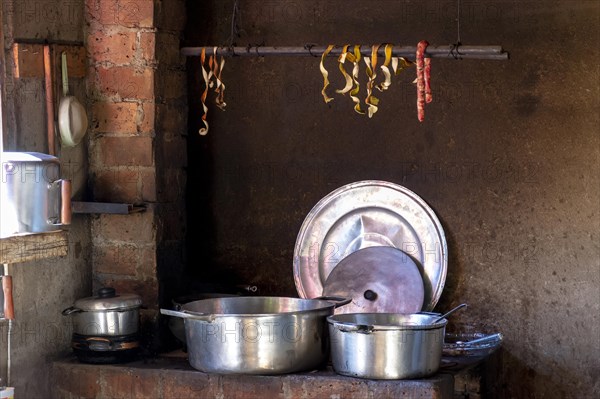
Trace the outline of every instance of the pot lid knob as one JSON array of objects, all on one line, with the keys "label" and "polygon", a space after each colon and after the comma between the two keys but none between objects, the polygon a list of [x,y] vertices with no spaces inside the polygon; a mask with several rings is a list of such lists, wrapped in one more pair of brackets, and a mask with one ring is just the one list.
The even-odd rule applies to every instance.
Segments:
[{"label": "pot lid knob", "polygon": [[98,297],[101,298],[111,298],[116,297],[116,291],[114,288],[110,287],[103,287],[98,290]]}]

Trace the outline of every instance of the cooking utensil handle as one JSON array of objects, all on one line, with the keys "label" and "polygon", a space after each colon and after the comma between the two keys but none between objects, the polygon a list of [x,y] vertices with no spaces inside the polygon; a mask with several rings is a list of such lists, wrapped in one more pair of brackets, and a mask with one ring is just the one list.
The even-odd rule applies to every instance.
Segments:
[{"label": "cooking utensil handle", "polygon": [[8,275],[4,275],[2,278],[2,286],[4,294],[4,318],[10,320],[14,320],[14,307],[12,291],[12,276]]},{"label": "cooking utensil handle", "polygon": [[448,316],[456,311],[465,307],[467,307],[467,305],[468,304],[464,303],[457,306],[444,314],[435,320],[432,324],[434,324],[444,319]]},{"label": "cooking utensil handle", "polygon": [[200,320],[205,321],[211,321],[214,319],[214,315],[211,315],[183,310],[179,311],[169,309],[165,309],[161,308],[160,310],[161,314],[188,319]]},{"label": "cooking utensil handle", "polygon": [[83,312],[82,311],[82,310],[78,308],[72,306],[68,308],[67,308],[62,311],[62,315],[69,315],[73,313]]},{"label": "cooking utensil handle", "polygon": [[321,296],[313,299],[322,300],[333,302],[335,303],[335,308],[348,304],[353,300],[350,298],[341,297],[333,296]]},{"label": "cooking utensil handle", "polygon": [[67,98],[68,92],[68,74],[67,59],[67,55],[66,51],[62,52],[61,62],[62,76],[62,80],[63,96]]},{"label": "cooking utensil handle", "polygon": [[53,89],[51,67],[51,50],[50,45],[46,44],[43,49],[44,71],[45,88],[46,98],[47,137],[48,143],[48,153],[51,155],[55,155],[55,141],[54,136],[55,132],[54,121],[54,110]]},{"label": "cooking utensil handle", "polygon": [[487,343],[495,341],[500,341],[504,338],[503,337],[501,333],[497,333],[489,335],[480,338],[469,341],[463,342],[463,346],[469,346],[479,344]]}]

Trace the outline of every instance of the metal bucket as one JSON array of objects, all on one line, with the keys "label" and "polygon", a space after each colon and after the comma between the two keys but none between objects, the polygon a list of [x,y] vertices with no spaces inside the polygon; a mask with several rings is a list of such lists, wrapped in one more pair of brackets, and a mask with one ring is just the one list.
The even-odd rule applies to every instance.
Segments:
[{"label": "metal bucket", "polygon": [[427,377],[436,373],[440,365],[444,340],[445,327],[447,323],[446,319],[433,323],[440,315],[419,314],[366,313],[337,314],[328,318],[331,343],[331,355],[333,367],[337,373],[348,376],[373,379],[406,379]]}]

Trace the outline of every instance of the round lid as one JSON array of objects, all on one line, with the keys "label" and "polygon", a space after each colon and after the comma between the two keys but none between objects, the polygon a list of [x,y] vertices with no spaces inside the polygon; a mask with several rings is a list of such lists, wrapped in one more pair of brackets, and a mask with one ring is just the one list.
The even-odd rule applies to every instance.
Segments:
[{"label": "round lid", "polygon": [[387,246],[376,246],[361,249],[349,255],[339,262],[329,275],[324,285],[323,294],[327,296],[339,296],[353,299],[350,304],[337,308],[335,313],[417,313],[422,309],[424,298],[424,282],[418,267],[412,258],[404,252],[396,248]]},{"label": "round lid", "polygon": [[361,249],[377,246],[389,246],[402,250],[416,263],[422,275],[425,293],[422,310],[432,311],[442,293],[446,277],[448,257],[446,240],[441,224],[434,212],[423,199],[405,187],[389,182],[373,180],[367,180],[348,184],[337,189],[321,199],[307,215],[300,229],[295,245],[293,263],[294,280],[298,294],[303,298],[314,298],[322,295],[325,283],[329,275],[345,257]]},{"label": "round lid", "polygon": [[99,289],[96,296],[84,298],[75,301],[74,307],[86,311],[120,310],[124,310],[134,308],[141,306],[142,301],[140,296],[135,294],[117,294],[115,289],[111,287],[104,287]]}]

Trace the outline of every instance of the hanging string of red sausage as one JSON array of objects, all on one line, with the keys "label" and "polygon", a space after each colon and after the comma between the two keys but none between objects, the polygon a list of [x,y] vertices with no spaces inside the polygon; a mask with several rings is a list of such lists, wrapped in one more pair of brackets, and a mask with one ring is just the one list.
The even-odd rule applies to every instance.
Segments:
[{"label": "hanging string of red sausage", "polygon": [[416,53],[416,65],[417,75],[416,79],[417,89],[417,105],[418,119],[421,123],[425,118],[425,105],[427,98],[427,93],[429,94],[429,98],[431,99],[430,80],[430,64],[428,64],[428,68],[426,68],[425,63],[424,54],[429,43],[424,40],[418,43]]}]

